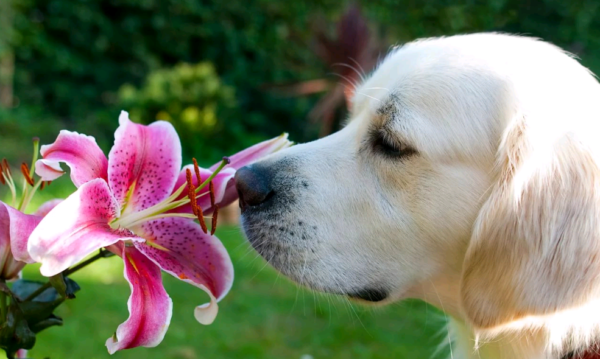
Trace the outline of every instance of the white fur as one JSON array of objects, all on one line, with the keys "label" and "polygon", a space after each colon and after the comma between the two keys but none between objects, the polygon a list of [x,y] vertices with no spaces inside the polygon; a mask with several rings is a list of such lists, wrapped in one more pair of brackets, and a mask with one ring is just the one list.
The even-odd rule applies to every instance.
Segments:
[{"label": "white fur", "polygon": [[[356,89],[349,123],[344,129],[324,139],[287,149],[257,164],[277,171],[273,178],[275,193],[284,197],[275,216],[268,209],[243,212],[246,233],[256,247],[276,268],[300,283],[322,291],[349,295],[368,288],[382,288],[389,294],[383,304],[413,296],[437,306],[452,317],[453,358],[512,359],[558,358],[570,350],[582,350],[600,335],[600,141],[600,87],[594,77],[572,57],[553,45],[531,38],[494,34],[475,34],[417,41],[393,50],[369,78]],[[387,127],[386,136],[398,146],[414,147],[418,154],[398,159],[387,157],[373,149],[371,132]]]}]

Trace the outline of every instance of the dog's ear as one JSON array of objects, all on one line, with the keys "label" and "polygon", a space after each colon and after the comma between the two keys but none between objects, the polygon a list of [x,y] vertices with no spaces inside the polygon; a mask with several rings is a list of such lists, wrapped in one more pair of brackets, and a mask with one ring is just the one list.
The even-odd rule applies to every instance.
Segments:
[{"label": "dog's ear", "polygon": [[506,131],[498,153],[499,179],[479,213],[465,259],[460,293],[464,312],[474,326],[480,328],[494,328],[525,317],[553,313],[561,309],[574,308],[600,296],[600,172],[590,150],[569,133],[553,136],[533,136],[534,132],[539,135],[541,131],[531,131],[521,118]]}]

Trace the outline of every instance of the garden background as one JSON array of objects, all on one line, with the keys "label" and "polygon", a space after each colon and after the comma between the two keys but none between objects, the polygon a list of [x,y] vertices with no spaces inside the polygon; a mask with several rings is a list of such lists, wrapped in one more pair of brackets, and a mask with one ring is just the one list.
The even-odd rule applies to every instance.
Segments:
[{"label": "garden background", "polygon": [[[133,120],[148,123],[158,119],[172,121],[182,138],[186,164],[194,155],[204,166],[261,140],[287,132],[296,143],[312,140],[338,129],[347,117],[340,84],[358,79],[352,68],[368,72],[391,47],[416,38],[482,31],[500,31],[540,37],[575,53],[589,69],[600,74],[600,1],[588,0],[488,0],[454,1],[374,0],[351,3],[335,0],[0,0],[0,155],[14,164],[30,159],[31,137],[39,136],[42,143],[51,143],[62,128],[93,135],[105,152],[110,148],[120,109],[128,110]],[[236,268],[236,281],[214,324],[205,328],[193,320],[192,308],[206,299],[201,291],[165,276],[166,286],[175,303],[171,327],[159,348],[137,349],[116,353],[117,358],[429,358],[445,338],[438,311],[415,300],[376,310],[349,304],[346,300],[299,289],[281,277],[252,252],[235,226],[221,227],[217,233],[229,250]],[[127,316],[126,299],[129,293],[119,260],[108,259],[73,276],[83,290],[58,311],[66,324],[40,333],[32,358],[108,358],[104,342]],[[44,191],[37,201],[56,196],[66,196],[72,189],[65,177]],[[36,267],[28,267],[25,275],[36,275]]]}]

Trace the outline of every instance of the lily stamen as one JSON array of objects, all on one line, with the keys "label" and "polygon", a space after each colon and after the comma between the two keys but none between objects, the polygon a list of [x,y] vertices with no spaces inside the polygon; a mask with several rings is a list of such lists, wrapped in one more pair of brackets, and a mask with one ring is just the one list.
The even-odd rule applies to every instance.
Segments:
[{"label": "lily stamen", "polygon": [[209,184],[209,188],[210,198],[211,206],[214,207],[215,205],[215,201],[214,188],[212,180]]},{"label": "lily stamen", "polygon": [[219,210],[219,206],[214,204],[213,205],[214,209],[212,218],[211,229],[211,235],[214,235],[215,232],[217,227],[217,219]]},{"label": "lily stamen", "polygon": [[28,166],[24,161],[21,165],[21,171],[26,181],[29,185],[33,187],[35,184],[34,180],[33,179],[30,175],[30,171]]},{"label": "lily stamen", "polygon": [[[186,179],[188,187],[188,196],[193,213],[197,218],[202,229],[204,233],[208,233],[208,229],[205,222],[202,209],[198,205],[197,203],[196,188],[193,183],[192,174],[189,168],[186,171]],[[194,159],[194,165],[196,173],[197,178],[199,178],[199,170],[196,170],[196,162]]]},{"label": "lily stamen", "polygon": [[192,180],[192,175],[190,170],[186,168],[186,179],[188,190],[188,196],[193,212],[193,214],[197,216],[198,214],[197,207],[198,209],[196,198],[195,187]]},{"label": "lily stamen", "polygon": [[201,179],[200,170],[196,159],[194,158],[192,158],[194,170],[195,172],[197,183],[199,184],[201,183]]},{"label": "lily stamen", "polygon": [[6,172],[9,177],[11,176],[11,173],[9,165],[7,160],[5,159],[7,158],[3,158],[2,162],[3,168],[4,168]]},{"label": "lily stamen", "polygon": [[200,225],[202,229],[205,234],[208,233],[208,229],[205,221],[203,213],[202,208],[196,205],[197,211],[197,217]]}]

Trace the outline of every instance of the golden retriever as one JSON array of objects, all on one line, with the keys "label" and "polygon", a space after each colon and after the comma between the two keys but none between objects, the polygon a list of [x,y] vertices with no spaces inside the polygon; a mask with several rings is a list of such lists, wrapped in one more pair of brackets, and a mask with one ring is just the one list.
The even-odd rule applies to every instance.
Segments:
[{"label": "golden retriever", "polygon": [[384,304],[408,298],[419,298],[436,306],[453,318],[448,325],[454,358],[523,359],[574,357],[592,347],[600,332],[600,86],[593,75],[567,52],[538,39],[500,34],[475,34],[421,40],[393,49],[368,79],[355,88],[348,124],[342,130],[323,139],[289,148],[239,171],[236,176],[244,230],[250,243],[270,264],[295,281],[316,290]]}]

